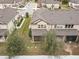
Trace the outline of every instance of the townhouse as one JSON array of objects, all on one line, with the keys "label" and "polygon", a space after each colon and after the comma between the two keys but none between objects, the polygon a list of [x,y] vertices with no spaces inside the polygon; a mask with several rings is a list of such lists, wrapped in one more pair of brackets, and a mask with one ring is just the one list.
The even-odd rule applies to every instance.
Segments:
[{"label": "townhouse", "polygon": [[7,36],[6,34],[9,33],[13,33],[11,32],[15,29],[15,25],[14,22],[16,18],[17,20],[17,16],[16,15],[18,14],[16,9],[10,8],[3,8],[5,9],[0,9],[0,42],[4,42]]},{"label": "townhouse", "polygon": [[64,41],[77,41],[79,38],[79,10],[72,10],[74,9],[68,10],[55,10],[51,11],[47,9],[43,8],[42,8],[38,10],[33,13],[32,20],[30,25],[29,28],[31,28],[32,32],[32,37],[33,41],[42,41],[40,40],[44,39],[44,37],[49,30],[51,30],[52,33],[54,31],[56,34],[58,40],[62,40],[61,39]]},{"label": "townhouse", "polygon": [[69,6],[76,9],[79,9],[79,0],[69,0]]},{"label": "townhouse", "polygon": [[8,7],[16,7],[23,2],[21,1],[23,0],[0,0],[0,9],[2,9]]},{"label": "townhouse", "polygon": [[60,1],[58,0],[38,0],[38,7],[42,7],[53,8],[54,9],[55,8],[59,8],[60,6]]}]

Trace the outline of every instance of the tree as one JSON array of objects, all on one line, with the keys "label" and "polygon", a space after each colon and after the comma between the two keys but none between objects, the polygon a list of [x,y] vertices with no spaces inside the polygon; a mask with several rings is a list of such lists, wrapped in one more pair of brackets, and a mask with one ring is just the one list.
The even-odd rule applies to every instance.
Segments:
[{"label": "tree", "polygon": [[22,39],[16,34],[14,33],[16,32],[13,33],[8,37],[7,42],[7,50],[6,48],[8,56],[11,57],[22,54],[25,48],[25,45]]},{"label": "tree", "polygon": [[59,41],[56,39],[56,35],[54,29],[53,31],[51,30],[49,31],[48,31],[45,37],[45,39],[42,43],[42,49],[47,53],[49,54],[47,55],[57,55],[60,50],[62,50],[63,46],[61,41]]},{"label": "tree", "polygon": [[30,17],[29,16],[29,13],[27,11],[26,13],[26,18]]},{"label": "tree", "polygon": [[29,32],[29,37],[32,38],[32,32],[30,27]]},{"label": "tree", "polygon": [[38,0],[35,0],[35,2],[38,2]]},{"label": "tree", "polygon": [[31,0],[24,0],[24,2],[29,2]]},{"label": "tree", "polygon": [[68,4],[69,1],[67,0],[61,0],[62,4]]}]

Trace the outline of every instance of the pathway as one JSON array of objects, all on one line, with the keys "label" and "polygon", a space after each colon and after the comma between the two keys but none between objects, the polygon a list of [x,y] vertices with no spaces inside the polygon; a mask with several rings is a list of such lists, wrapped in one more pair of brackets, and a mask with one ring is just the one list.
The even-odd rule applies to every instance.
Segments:
[{"label": "pathway", "polygon": [[70,43],[66,43],[65,45],[65,49],[63,49],[71,55],[73,55],[73,49],[77,48],[79,46],[74,45],[76,44]]}]

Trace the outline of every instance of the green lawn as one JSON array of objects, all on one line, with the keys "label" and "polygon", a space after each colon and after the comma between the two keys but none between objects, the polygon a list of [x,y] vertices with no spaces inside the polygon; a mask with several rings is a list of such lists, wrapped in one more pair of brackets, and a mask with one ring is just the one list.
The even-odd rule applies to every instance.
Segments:
[{"label": "green lawn", "polygon": [[6,43],[0,43],[0,55],[6,55]]},{"label": "green lawn", "polygon": [[66,10],[67,10],[71,9],[68,4],[61,4],[61,9]]}]

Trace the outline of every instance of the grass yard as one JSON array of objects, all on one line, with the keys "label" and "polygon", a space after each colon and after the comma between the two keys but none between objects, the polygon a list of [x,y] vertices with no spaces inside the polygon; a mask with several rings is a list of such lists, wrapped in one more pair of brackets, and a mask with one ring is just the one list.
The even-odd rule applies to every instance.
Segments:
[{"label": "grass yard", "polygon": [[68,4],[61,4],[61,9],[66,10],[67,10],[71,9]]},{"label": "grass yard", "polygon": [[0,43],[0,55],[6,55],[6,43]]}]

